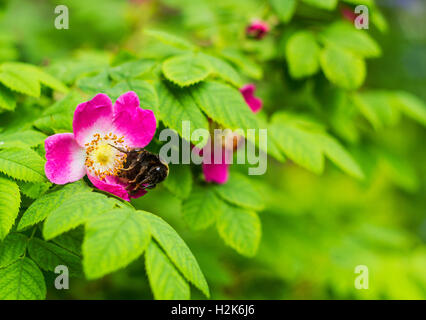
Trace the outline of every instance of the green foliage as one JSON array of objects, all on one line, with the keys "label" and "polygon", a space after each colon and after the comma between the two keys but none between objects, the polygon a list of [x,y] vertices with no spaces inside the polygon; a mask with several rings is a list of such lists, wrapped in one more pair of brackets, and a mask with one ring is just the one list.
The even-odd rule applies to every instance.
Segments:
[{"label": "green foliage", "polygon": [[146,81],[135,79],[131,80],[124,80],[119,82],[114,86],[107,90],[107,92],[112,100],[116,100],[124,92],[133,91],[139,96],[140,102],[140,106],[145,109],[151,109],[156,115],[159,109],[159,105],[157,93],[153,85]]},{"label": "green foliage", "polygon": [[306,3],[323,9],[330,10],[334,9],[336,6],[338,2],[338,0],[301,0]]},{"label": "green foliage", "polygon": [[79,182],[74,182],[76,183],[69,184],[65,186],[59,190],[46,194],[34,201],[24,213],[19,222],[17,229],[21,231],[42,221],[53,211],[57,208],[61,206],[66,200],[71,198],[74,194],[78,194],[83,191],[88,189],[83,183]]},{"label": "green foliage", "polygon": [[0,269],[0,299],[5,300],[27,300],[44,299],[46,295],[46,289],[43,274],[34,262],[28,258],[24,257],[19,259],[5,268]]},{"label": "green foliage", "polygon": [[243,207],[254,210],[261,210],[265,207],[261,195],[256,188],[253,182],[249,178],[242,174],[236,172],[231,175],[229,180],[226,184],[220,185],[214,187],[215,192],[222,198],[227,201],[235,205]]},{"label": "green foliage", "polygon": [[[133,61],[129,61],[114,67],[109,70],[109,74],[112,79],[116,81],[120,81],[138,77],[151,70],[155,66],[155,61],[150,59],[140,59]],[[139,95],[142,97],[144,95]]]},{"label": "green foliage", "polygon": [[321,173],[323,169],[323,159],[320,147],[315,142],[315,138],[305,131],[297,127],[289,125],[285,126],[280,123],[270,125],[270,129],[275,140],[278,144],[280,149],[292,160],[301,166],[316,173]]},{"label": "green foliage", "polygon": [[381,55],[381,51],[378,45],[370,36],[370,35],[363,30],[359,30],[354,28],[352,24],[344,22],[336,22],[328,27],[320,34],[320,38],[321,38],[325,45],[335,45],[348,50],[363,57],[377,57]]},{"label": "green foliage", "polygon": [[31,96],[36,97],[40,97],[40,83],[41,83],[55,90],[62,92],[66,92],[67,88],[59,81],[47,73],[34,66],[27,64],[15,62],[6,62],[0,65],[0,82],[5,86],[14,91]]},{"label": "green foliage", "polygon": [[169,174],[168,178],[164,181],[164,185],[169,191],[173,193],[178,197],[182,199],[185,199],[192,195],[191,194],[193,179],[191,171],[189,165],[173,165],[169,164]]},{"label": "green foliage", "polygon": [[279,18],[284,22],[288,22],[292,17],[294,13],[296,8],[297,0],[290,0],[286,1],[278,0],[269,0],[270,3],[272,7],[276,12]]},{"label": "green foliage", "polygon": [[0,139],[3,143],[0,146],[2,148],[11,147],[15,146],[19,144],[25,147],[35,147],[43,143],[46,137],[46,135],[38,131],[32,130],[26,130],[10,133],[6,133],[0,134]]},{"label": "green foliage", "polygon": [[364,174],[359,166],[348,152],[339,144],[337,140],[327,135],[318,135],[318,143],[322,148],[325,155],[344,171],[355,178],[362,179],[364,178]]},{"label": "green foliage", "polygon": [[76,275],[81,276],[82,274],[81,259],[76,255],[52,243],[44,241],[40,239],[36,238],[32,238],[28,244],[28,251],[30,256],[43,270],[50,271],[54,271],[58,265],[64,265],[68,267],[69,273],[72,277]]},{"label": "green foliage", "polygon": [[1,172],[13,178],[24,181],[31,182],[44,182],[46,179],[44,173],[44,165],[45,161],[34,151],[28,148],[20,148],[12,147],[14,148],[0,149],[0,172]]},{"label": "green foliage", "polygon": [[318,174],[322,172],[324,167],[324,156],[326,156],[345,172],[361,180],[364,176],[361,169],[349,153],[340,145],[338,141],[324,132],[315,122],[283,113],[276,113],[272,121],[271,129],[274,137],[282,151],[292,160],[302,166]]},{"label": "green foliage", "polygon": [[83,263],[85,274],[90,279],[98,278],[108,273],[124,267],[141,255],[147,246],[150,240],[150,230],[148,222],[141,213],[125,208],[111,211],[89,220],[86,226],[86,232],[83,247],[83,254],[84,258]]},{"label": "green foliage", "polygon": [[415,96],[409,93],[405,92],[395,92],[396,99],[396,103],[401,111],[405,113],[408,116],[426,126],[426,107],[425,103]]},{"label": "green foliage", "polygon": [[224,60],[214,56],[208,54],[200,53],[200,55],[208,64],[210,68],[211,73],[216,75],[224,80],[237,87],[241,87],[243,85],[243,81],[241,77],[234,67]]},{"label": "green foliage", "polygon": [[2,85],[0,85],[0,107],[1,109],[10,110],[14,110],[16,105],[16,99],[12,92]]},{"label": "green foliage", "polygon": [[364,60],[358,57],[351,52],[335,45],[328,45],[320,52],[320,64],[325,75],[334,85],[350,90],[359,88],[365,80],[366,74],[366,68]]},{"label": "green foliage", "polygon": [[[192,96],[188,95],[187,91],[173,87],[165,83],[158,83],[157,90],[159,97],[159,104],[161,107],[160,112],[160,118],[166,126],[177,131],[182,136],[182,121],[188,121],[192,130],[200,128],[208,130],[208,123],[206,118],[198,107]],[[196,143],[199,141],[193,141]]]},{"label": "green foliage", "polygon": [[156,242],[151,242],[149,245],[145,256],[147,273],[153,292],[155,299],[162,300],[185,300],[190,298],[190,289],[188,284],[182,277],[169,259],[155,243]]},{"label": "green foliage", "polygon": [[195,54],[186,54],[184,55],[176,56],[168,59],[163,62],[162,69],[164,74],[167,79],[178,85],[182,87],[192,85],[201,81],[205,79],[209,74],[211,72],[202,56]]},{"label": "green foliage", "polygon": [[212,119],[218,123],[223,125],[231,129],[243,129],[256,128],[258,123],[254,115],[247,106],[240,93],[235,89],[222,83],[212,81],[208,81],[191,90],[191,94],[200,108]]},{"label": "green foliage", "polygon": [[49,240],[86,222],[91,218],[111,210],[115,204],[115,203],[102,194],[84,191],[82,192],[77,192],[54,208],[49,214],[43,226],[43,235],[46,240]]},{"label": "green foliage", "polygon": [[195,188],[191,195],[183,204],[182,215],[184,220],[188,225],[192,229],[197,230],[201,230],[206,228],[212,224],[215,220],[217,214],[223,210],[224,204],[212,189],[203,187]]},{"label": "green foliage", "polygon": [[24,254],[27,244],[27,239],[25,235],[17,233],[9,233],[0,243],[0,268],[6,267],[15,261]]},{"label": "green foliage", "polygon": [[208,297],[209,295],[209,291],[207,283],[195,258],[187,246],[172,227],[160,218],[147,212],[141,212],[149,221],[153,238],[158,242],[169,258],[175,265],[178,270],[182,273],[184,277],[199,289]]},{"label": "green foliage", "polygon": [[288,39],[286,47],[286,55],[288,62],[289,66],[289,70],[292,77],[296,78],[300,78],[313,75],[319,70],[319,53],[320,49],[316,41],[315,36],[311,32],[307,31],[301,31],[294,34]]},{"label": "green foliage", "polygon": [[20,197],[20,193],[18,185],[14,182],[10,180],[0,177],[0,240],[3,240],[9,232],[13,225],[17,216],[19,211],[21,198]]},{"label": "green foliage", "polygon": [[217,228],[220,235],[224,240],[226,244],[227,244],[241,254],[249,257],[254,256],[258,248],[261,236],[261,226],[259,217],[256,213],[247,209],[240,208],[229,205],[227,205],[224,210],[218,211],[217,222]]},{"label": "green foliage", "polygon": [[155,30],[146,30],[145,33],[149,36],[153,37],[162,42],[168,45],[187,50],[191,50],[194,48],[192,44],[184,39],[181,38],[166,32]]}]

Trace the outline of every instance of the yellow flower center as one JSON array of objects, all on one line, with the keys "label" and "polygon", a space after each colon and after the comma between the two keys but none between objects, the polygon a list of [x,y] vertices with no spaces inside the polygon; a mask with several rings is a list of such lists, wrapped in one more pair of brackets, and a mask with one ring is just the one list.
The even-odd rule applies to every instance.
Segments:
[{"label": "yellow flower center", "polygon": [[105,143],[104,143],[100,145],[94,151],[94,157],[97,161],[98,163],[102,165],[106,165],[112,161],[114,160],[115,154],[113,147]]},{"label": "yellow flower center", "polygon": [[127,157],[126,153],[119,150],[129,150],[129,148],[124,145],[124,137],[119,138],[115,135],[110,133],[102,137],[100,134],[93,134],[94,139],[90,142],[86,144],[86,159],[85,164],[91,174],[98,176],[101,180],[108,176],[117,176],[120,171],[123,167]]}]

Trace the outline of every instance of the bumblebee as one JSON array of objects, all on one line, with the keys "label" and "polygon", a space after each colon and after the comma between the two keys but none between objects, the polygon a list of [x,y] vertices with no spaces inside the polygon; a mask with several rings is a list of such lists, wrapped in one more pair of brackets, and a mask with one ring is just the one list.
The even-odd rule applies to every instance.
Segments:
[{"label": "bumblebee", "polygon": [[126,154],[126,161],[122,169],[118,173],[118,177],[124,179],[129,185],[125,188],[131,195],[136,194],[139,190],[152,189],[159,183],[163,181],[167,178],[169,172],[169,168],[167,164],[161,160],[159,156],[142,148],[136,148],[128,150],[125,150],[113,145],[112,146],[121,152]]}]

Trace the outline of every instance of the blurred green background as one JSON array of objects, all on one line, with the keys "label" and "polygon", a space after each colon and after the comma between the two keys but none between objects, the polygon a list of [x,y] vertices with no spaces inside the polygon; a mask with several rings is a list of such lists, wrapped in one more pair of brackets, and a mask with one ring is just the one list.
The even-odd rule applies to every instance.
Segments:
[{"label": "blurred green background", "polygon": [[[267,201],[267,207],[260,215],[262,223],[262,238],[258,254],[253,258],[244,258],[224,245],[213,228],[200,232],[190,231],[181,218],[181,201],[162,187],[133,202],[135,206],[162,216],[177,230],[196,256],[211,288],[212,299],[426,299],[426,168],[425,127],[403,117],[399,122],[374,131],[361,122],[362,132],[351,150],[366,172],[367,180],[360,182],[349,177],[328,163],[324,175],[317,176],[287,161],[284,165],[269,158],[267,174],[253,178]],[[68,71],[61,73],[61,65],[87,63],[95,70],[101,70],[110,59],[122,55],[156,55],[156,48],[142,34],[143,29],[153,27],[183,36],[202,46],[228,47],[236,45],[251,51],[264,70],[264,78],[255,81],[259,88],[257,95],[264,100],[266,113],[294,108],[306,102],[306,82],[289,80],[284,62],[280,58],[280,39],[285,32],[301,24],[314,28],[341,18],[340,10],[328,11],[305,6],[299,9],[290,24],[275,29],[262,41],[244,41],[244,27],[251,19],[267,15],[265,1],[231,0],[200,1],[178,0],[156,1],[75,0],[65,1],[18,0],[8,1],[0,0],[0,61],[19,60],[49,67],[62,80],[69,83],[75,79]],[[371,33],[384,51],[380,58],[368,60],[368,75],[365,87],[408,91],[426,100],[426,2],[421,0],[391,1],[376,1],[388,24],[386,33],[372,27]],[[127,268],[95,281],[71,279],[69,291],[58,291],[49,286],[47,299],[152,299],[141,258]],[[54,7],[61,4],[68,5],[70,16],[70,30],[54,29]],[[354,286],[356,265],[366,265],[369,269],[369,290],[357,290]],[[199,292],[192,290],[192,298],[203,298]],[[244,170],[236,165],[232,170]]]}]

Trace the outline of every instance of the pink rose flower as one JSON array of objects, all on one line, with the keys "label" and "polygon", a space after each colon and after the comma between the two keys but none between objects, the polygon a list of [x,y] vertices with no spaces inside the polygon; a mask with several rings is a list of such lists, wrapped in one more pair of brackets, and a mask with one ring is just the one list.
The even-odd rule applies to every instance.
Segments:
[{"label": "pink rose flower", "polygon": [[64,133],[52,135],[45,140],[46,159],[45,172],[47,177],[52,183],[61,184],[77,181],[86,175],[96,188],[109,192],[127,201],[131,198],[137,198],[145,194],[146,190],[141,190],[132,196],[126,188],[128,183],[116,175],[122,169],[126,159],[126,154],[121,152],[113,146],[126,150],[134,148],[142,148],[149,144],[153,137],[156,130],[156,118],[151,110],[144,110],[139,107],[139,99],[135,92],[130,91],[120,96],[113,105],[109,97],[104,94],[98,94],[89,101],[79,104],[75,111],[73,121],[73,133]]},{"label": "pink rose flower", "polygon": [[256,113],[262,108],[263,104],[262,100],[254,96],[254,93],[257,87],[253,84],[245,84],[240,90],[246,102],[250,108],[254,113]]},{"label": "pink rose flower", "polygon": [[[225,184],[229,178],[229,166],[234,152],[238,147],[242,137],[235,134],[231,134],[226,137],[227,143],[217,146],[213,146],[213,143],[210,139],[207,145],[211,147],[206,147],[201,150],[203,158],[202,170],[206,181],[221,184]],[[253,95],[257,87],[253,84],[248,84],[239,89],[250,109],[255,113],[259,111],[262,108],[263,104],[262,100]],[[215,155],[220,153],[221,151],[221,157],[220,161],[214,161]],[[233,150],[227,150],[226,146],[230,147]]]},{"label": "pink rose flower", "polygon": [[266,22],[259,20],[254,20],[251,24],[247,26],[246,30],[246,34],[247,36],[255,39],[260,40],[268,33],[270,29],[268,24]]}]

